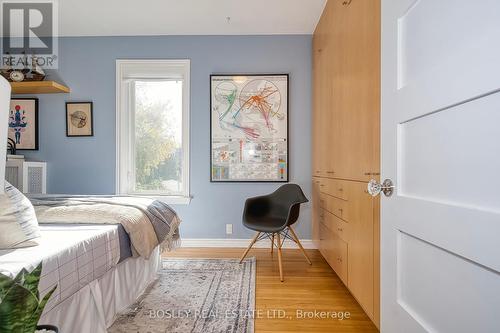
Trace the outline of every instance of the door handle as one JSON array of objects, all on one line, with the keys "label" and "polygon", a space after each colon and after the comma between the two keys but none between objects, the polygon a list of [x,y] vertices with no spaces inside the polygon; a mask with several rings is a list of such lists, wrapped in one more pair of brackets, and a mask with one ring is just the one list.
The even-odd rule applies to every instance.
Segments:
[{"label": "door handle", "polygon": [[381,193],[379,192],[383,192],[386,197],[390,197],[394,193],[394,189],[395,187],[391,179],[385,179],[383,183],[381,184],[376,181],[377,180],[371,179],[373,180],[370,180],[367,187],[368,193],[374,197],[375,197]]}]

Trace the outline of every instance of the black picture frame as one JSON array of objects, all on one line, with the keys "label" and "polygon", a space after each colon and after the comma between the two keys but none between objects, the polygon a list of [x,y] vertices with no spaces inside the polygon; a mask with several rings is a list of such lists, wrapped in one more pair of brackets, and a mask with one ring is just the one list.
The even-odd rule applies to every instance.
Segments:
[{"label": "black picture frame", "polygon": [[[93,103],[92,101],[88,101],[78,102],[73,101],[71,102],[66,102],[66,110],[65,114],[66,120],[66,136],[69,137],[93,137],[94,135],[94,128],[93,123],[94,125],[93,110]],[[69,131],[69,124],[68,120],[69,116],[68,114],[70,105],[75,105],[77,104],[87,104],[89,105],[90,115],[90,133],[88,134],[70,134]]]},{"label": "black picture frame", "polygon": [[[34,118],[35,128],[34,133],[35,131],[34,137],[35,141],[34,148],[21,148],[18,146],[16,146],[16,151],[35,151],[39,150],[39,99],[37,98],[11,98],[11,103],[14,101],[34,101],[34,108],[35,106],[34,114]],[[10,109],[9,111],[9,116],[10,114]],[[10,127],[9,125],[9,129],[10,131]]]},{"label": "black picture frame", "polygon": [[[275,73],[271,74],[267,73],[214,73],[209,76],[210,120],[210,149],[209,153],[210,163],[210,182],[213,183],[254,183],[286,183],[290,182],[290,110],[290,73]],[[282,180],[214,180],[213,175],[212,142],[213,144],[212,129],[212,90],[212,79],[217,76],[238,77],[254,77],[285,76],[286,78],[287,107],[286,114],[287,118],[286,120],[287,132],[286,145],[287,153],[286,174],[286,178]]]}]

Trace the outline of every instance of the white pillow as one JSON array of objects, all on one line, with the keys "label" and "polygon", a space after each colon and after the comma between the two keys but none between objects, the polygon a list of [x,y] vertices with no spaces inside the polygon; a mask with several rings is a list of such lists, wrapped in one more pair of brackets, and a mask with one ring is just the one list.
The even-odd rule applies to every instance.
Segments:
[{"label": "white pillow", "polygon": [[39,227],[34,208],[29,200],[16,188],[7,182],[5,182],[5,193],[0,195],[0,249],[8,249],[38,245],[35,239],[40,237]]}]

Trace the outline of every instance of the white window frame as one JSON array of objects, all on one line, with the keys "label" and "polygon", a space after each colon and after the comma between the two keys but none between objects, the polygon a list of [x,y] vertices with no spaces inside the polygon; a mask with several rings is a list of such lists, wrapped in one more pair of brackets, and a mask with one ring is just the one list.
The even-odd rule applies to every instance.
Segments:
[{"label": "white window frame", "polygon": [[[191,199],[190,192],[190,168],[189,159],[190,153],[189,134],[190,124],[189,120],[190,112],[190,59],[169,59],[117,59],[116,64],[116,195],[138,195],[151,197],[170,204],[189,204]],[[178,78],[183,80],[182,123],[182,182],[185,186],[183,195],[172,195],[138,192],[133,193],[130,189],[134,176],[130,170],[134,170],[135,159],[133,150],[134,144],[134,136],[130,134],[135,131],[132,127],[134,123],[133,101],[134,97],[127,80],[140,78],[161,80]]]}]

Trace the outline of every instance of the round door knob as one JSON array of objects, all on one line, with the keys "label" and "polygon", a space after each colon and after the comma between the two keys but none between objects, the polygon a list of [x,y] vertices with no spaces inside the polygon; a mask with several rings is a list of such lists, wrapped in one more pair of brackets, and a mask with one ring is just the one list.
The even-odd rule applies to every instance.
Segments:
[{"label": "round door knob", "polygon": [[368,193],[374,197],[380,194],[380,192],[383,192],[385,196],[389,197],[393,195],[395,185],[393,183],[390,179],[386,179],[382,184],[378,183],[376,180],[372,179],[373,180],[370,180],[367,187]]}]

